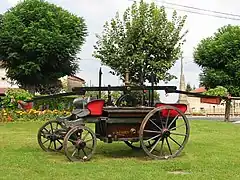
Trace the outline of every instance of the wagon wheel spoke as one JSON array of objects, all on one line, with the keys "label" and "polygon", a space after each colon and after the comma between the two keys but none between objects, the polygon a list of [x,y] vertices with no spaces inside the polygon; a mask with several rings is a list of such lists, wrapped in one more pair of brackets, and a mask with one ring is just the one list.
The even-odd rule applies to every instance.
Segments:
[{"label": "wagon wheel spoke", "polygon": [[170,136],[168,137],[180,147],[182,147],[182,145],[181,145],[175,140]]},{"label": "wagon wheel spoke", "polygon": [[87,146],[84,147],[90,150],[92,150],[94,149]]},{"label": "wagon wheel spoke", "polygon": [[93,140],[93,139],[90,139],[83,141],[87,143],[88,142],[94,141]]},{"label": "wagon wheel spoke", "polygon": [[41,144],[44,144],[50,140],[48,139],[47,139]]},{"label": "wagon wheel spoke", "polygon": [[56,125],[56,131],[58,128],[59,124],[57,122]]},{"label": "wagon wheel spoke", "polygon": [[170,110],[168,108],[168,113],[166,121],[165,128],[167,128],[169,118],[170,112]]},{"label": "wagon wheel spoke", "polygon": [[50,121],[51,133],[53,133],[53,127],[51,122]]},{"label": "wagon wheel spoke", "polygon": [[183,126],[187,126],[184,124],[180,124],[182,125],[179,125],[168,130],[170,130],[171,131],[175,129],[177,129]]},{"label": "wagon wheel spoke", "polygon": [[54,145],[54,149],[58,149],[56,147],[56,141],[53,141]]},{"label": "wagon wheel spoke", "polygon": [[157,141],[152,147],[150,151],[150,153],[154,150],[161,139],[160,137]]},{"label": "wagon wheel spoke", "polygon": [[60,145],[63,145],[61,141],[58,139],[57,140]]},{"label": "wagon wheel spoke", "polygon": [[155,123],[150,119],[149,121],[153,124],[161,131],[162,129]]},{"label": "wagon wheel spoke", "polygon": [[161,112],[159,110],[158,115],[159,119],[161,123],[162,129],[160,128],[161,131],[164,127],[163,124],[162,115],[161,117]]},{"label": "wagon wheel spoke", "polygon": [[[86,137],[91,133],[87,132],[82,139],[83,141],[87,138]],[[86,142],[86,141],[85,140],[85,142]]]},{"label": "wagon wheel spoke", "polygon": [[88,156],[85,150],[83,148],[82,150],[85,156]]},{"label": "wagon wheel spoke", "polygon": [[57,141],[60,145],[57,149],[57,150],[61,150],[63,148],[63,144],[58,138]]},{"label": "wagon wheel spoke", "polygon": [[52,140],[51,139],[48,147],[49,150],[52,144]]},{"label": "wagon wheel spoke", "polygon": [[176,115],[169,125],[168,126],[168,130],[172,125],[177,119],[179,115]]},{"label": "wagon wheel spoke", "polygon": [[187,134],[180,133],[176,132],[171,132],[171,134],[181,136],[187,136]]},{"label": "wagon wheel spoke", "polygon": [[143,141],[148,141],[149,143],[149,141],[161,136],[161,134],[159,134],[146,140]]},{"label": "wagon wheel spoke", "polygon": [[163,151],[164,139],[163,137],[162,140],[162,141],[160,149],[160,157],[162,155]]},{"label": "wagon wheel spoke", "polygon": [[74,156],[78,150],[76,147],[73,153],[72,152],[72,157],[74,157]]},{"label": "wagon wheel spoke", "polygon": [[148,140],[148,145],[151,146],[150,140],[149,142]]},{"label": "wagon wheel spoke", "polygon": [[49,132],[49,130],[44,127],[42,130],[42,133],[44,129],[48,134]]},{"label": "wagon wheel spoke", "polygon": [[170,153],[172,156],[172,151],[169,143],[168,138],[166,138],[167,145]]}]

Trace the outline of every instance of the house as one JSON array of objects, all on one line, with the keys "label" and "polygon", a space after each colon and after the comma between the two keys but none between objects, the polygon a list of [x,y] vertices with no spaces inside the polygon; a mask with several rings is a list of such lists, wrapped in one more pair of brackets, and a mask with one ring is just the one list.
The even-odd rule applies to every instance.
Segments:
[{"label": "house", "polygon": [[67,83],[68,91],[72,91],[72,88],[77,87],[81,87],[85,84],[85,80],[79,77],[72,75],[73,76],[68,76],[67,79]]},{"label": "house", "polygon": [[0,60],[0,96],[1,96],[5,95],[5,91],[9,88],[17,88],[19,87],[15,84],[10,83],[7,78],[6,75],[6,73],[5,68],[1,67],[2,64]]},{"label": "house", "polygon": [[[225,113],[225,103],[224,99],[220,104],[215,104],[201,103],[200,98],[198,97],[189,96],[188,95],[187,100],[189,104],[189,107],[190,111],[192,114],[196,113],[213,114],[211,115],[217,114],[221,115]],[[233,115],[240,114],[240,100],[232,100],[232,103],[231,112]],[[197,93],[201,93],[206,92],[206,90],[203,86],[192,91],[191,92]]]}]

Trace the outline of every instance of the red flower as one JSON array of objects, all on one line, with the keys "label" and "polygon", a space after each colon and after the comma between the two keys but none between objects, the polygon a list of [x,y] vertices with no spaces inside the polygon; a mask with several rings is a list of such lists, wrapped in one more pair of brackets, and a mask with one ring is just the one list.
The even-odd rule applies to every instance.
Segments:
[{"label": "red flower", "polygon": [[9,114],[7,119],[8,121],[12,121],[12,118]]}]

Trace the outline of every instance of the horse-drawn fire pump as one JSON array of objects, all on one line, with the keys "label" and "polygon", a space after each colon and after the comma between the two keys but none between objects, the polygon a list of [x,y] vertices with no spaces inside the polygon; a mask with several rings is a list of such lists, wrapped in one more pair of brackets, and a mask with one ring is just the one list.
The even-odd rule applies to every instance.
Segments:
[{"label": "horse-drawn fire pump", "polygon": [[[84,87],[74,88],[72,92],[63,95],[70,95],[74,94],[83,95],[88,91],[99,91],[99,98],[88,102],[81,98],[77,98],[73,101],[74,109],[70,115],[65,117],[59,117],[55,120],[48,121],[39,129],[37,137],[40,147],[45,151],[59,151],[63,150],[68,159],[72,161],[85,161],[90,159],[93,155],[96,149],[97,143],[97,139],[110,144],[114,141],[123,141],[125,144],[133,149],[141,149],[150,157],[156,159],[164,159],[173,158],[180,154],[188,141],[190,132],[189,122],[184,113],[187,109],[187,105],[183,104],[167,104],[158,102],[154,102],[153,95],[155,90],[161,90],[167,93],[178,93],[189,94],[189,92],[180,91],[174,86],[154,86],[152,82],[151,86],[131,86],[125,83],[125,86],[91,87]],[[144,98],[142,100],[140,104],[137,100],[130,92],[142,92],[146,90],[149,92],[149,100],[146,104]],[[123,95],[118,100],[114,106],[111,102],[111,91],[122,91]],[[101,91],[108,91],[108,101],[101,99]],[[95,132],[89,127],[90,123],[94,123]],[[205,96],[193,93],[191,95],[200,96]],[[53,95],[49,98],[57,97]]]}]

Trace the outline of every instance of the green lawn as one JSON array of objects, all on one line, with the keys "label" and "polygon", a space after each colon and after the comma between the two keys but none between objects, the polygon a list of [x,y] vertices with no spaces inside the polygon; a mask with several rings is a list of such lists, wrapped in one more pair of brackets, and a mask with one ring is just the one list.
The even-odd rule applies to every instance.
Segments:
[{"label": "green lawn", "polygon": [[[69,162],[67,158],[62,153],[48,153],[41,150],[37,143],[36,135],[38,129],[44,122],[32,122],[18,123],[0,124],[0,179],[7,179],[11,180],[18,179],[29,179],[33,180],[42,179],[47,179],[52,180],[58,179],[104,180],[141,180],[152,179],[156,180],[165,179],[218,179],[240,179],[240,125],[222,122],[206,121],[190,121],[191,128],[190,139],[180,156],[171,160],[162,160],[160,161],[148,159],[143,152],[136,152],[132,150],[122,142],[107,144],[98,141],[96,153],[89,162],[81,163],[77,163]],[[171,174],[172,171],[188,172],[185,174]]]}]

